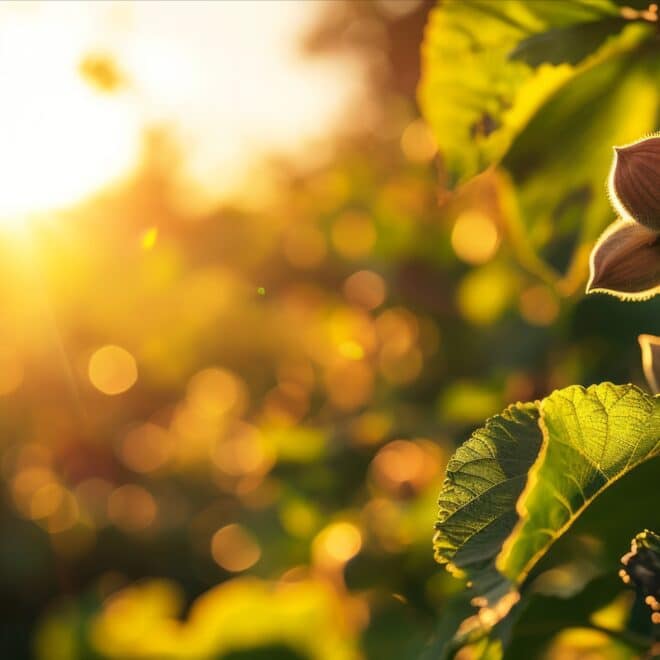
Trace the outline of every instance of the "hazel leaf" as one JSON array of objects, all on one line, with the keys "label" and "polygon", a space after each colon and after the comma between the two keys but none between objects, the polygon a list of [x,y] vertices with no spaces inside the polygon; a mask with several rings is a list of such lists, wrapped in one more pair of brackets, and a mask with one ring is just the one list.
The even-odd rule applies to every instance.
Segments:
[{"label": "hazel leaf", "polygon": [[527,576],[556,540],[568,530],[586,508],[608,487],[641,464],[660,455],[660,397],[654,397],[631,385],[618,386],[605,383],[587,388],[572,386],[555,392],[541,402],[510,407],[502,414],[491,419],[460,448],[448,464],[447,475],[440,496],[440,513],[434,542],[437,560],[462,573],[473,585],[476,613],[463,621],[456,631],[456,639],[467,641],[488,631],[510,615],[525,592]]},{"label": "hazel leaf", "polygon": [[[630,30],[631,22],[621,20],[620,8],[610,0],[444,0],[430,14],[422,50],[422,73],[418,94],[421,109],[439,144],[447,184],[453,187],[502,160],[518,137],[538,112],[561,90],[581,73],[613,57],[617,59],[651,36],[652,29]],[[637,131],[647,123],[637,121]]]},{"label": "hazel leaf", "polygon": [[545,63],[556,65],[564,63],[575,65],[597,49],[609,37],[619,32],[625,25],[625,19],[618,16],[584,23],[578,23],[564,27],[554,28],[542,33],[535,34],[521,41],[510,54],[510,59],[523,61],[533,67],[537,67]]}]

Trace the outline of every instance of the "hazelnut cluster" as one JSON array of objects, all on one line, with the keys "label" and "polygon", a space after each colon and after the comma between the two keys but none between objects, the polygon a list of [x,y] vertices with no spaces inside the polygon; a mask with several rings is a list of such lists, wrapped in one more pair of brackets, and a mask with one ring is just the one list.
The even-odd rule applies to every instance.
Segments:
[{"label": "hazelnut cluster", "polygon": [[616,147],[609,179],[609,193],[612,204],[619,217],[601,236],[591,254],[591,273],[586,293],[599,292],[608,293],[627,300],[644,300],[660,292],[660,135],[653,135],[623,147]]}]

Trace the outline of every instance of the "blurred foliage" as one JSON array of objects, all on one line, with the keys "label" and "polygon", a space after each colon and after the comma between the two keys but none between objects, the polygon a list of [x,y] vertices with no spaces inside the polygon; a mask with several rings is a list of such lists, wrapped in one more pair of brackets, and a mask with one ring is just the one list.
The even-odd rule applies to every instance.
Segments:
[{"label": "blurred foliage", "polygon": [[185,622],[177,621],[182,605],[182,598],[178,588],[170,582],[155,580],[120,589],[107,598],[99,612],[91,605],[80,607],[72,602],[46,621],[36,639],[37,657],[52,658],[52,649],[60,648],[59,658],[97,657],[126,660],[148,658],[228,658],[253,657],[250,653],[256,646],[261,648],[262,657],[277,660],[292,660],[296,658],[351,660],[358,657],[355,636],[351,628],[360,615],[346,598],[340,599],[329,584],[304,578],[274,586],[253,578],[236,578],[207,592],[193,603]]},{"label": "blurred foliage", "polygon": [[[3,477],[0,528],[1,643],[4,657],[92,660],[134,658],[282,659],[417,658],[465,585],[434,564],[431,541],[435,504],[450,453],[486,418],[516,401],[542,398],[556,388],[607,380],[643,383],[635,337],[642,330],[658,334],[657,299],[625,308],[609,297],[580,298],[581,274],[563,288],[556,273],[573,259],[577,234],[591,241],[608,218],[602,189],[612,144],[656,127],[656,65],[642,20],[609,33],[614,3],[594,1],[570,14],[555,0],[524,29],[504,31],[498,11],[476,17],[477,1],[447,2],[433,12],[427,35],[422,106],[438,108],[432,62],[436,37],[449,48],[448,65],[468,83],[485,57],[480,45],[466,61],[456,50],[479,27],[486,48],[492,35],[505,49],[487,52],[493,66],[515,73],[481,83],[476,96],[499,123],[490,93],[499,93],[518,118],[492,137],[469,134],[470,117],[445,81],[448,124],[420,118],[414,102],[422,34],[430,2],[380,0],[372,2],[334,2],[306,45],[309,55],[330,47],[369,62],[371,104],[356,108],[340,131],[318,147],[313,164],[300,165],[275,156],[262,166],[244,203],[203,210],[177,170],[184,157],[163,128],[146,137],[143,166],[133,178],[75,208],[49,215],[23,236],[2,236],[0,268],[0,467]],[[607,647],[610,658],[625,644],[589,622],[596,603],[602,609],[627,592],[612,569],[638,530],[654,526],[655,464],[642,467],[638,479],[617,483],[536,568],[534,597],[517,614],[510,657],[576,657],[579,650]],[[588,40],[598,50],[588,64],[557,46],[578,19],[600,21]],[[108,93],[124,79],[110,61],[92,52],[80,73]],[[442,173],[457,174],[465,157],[464,178],[495,162],[503,162],[451,193]],[[552,30],[548,52],[568,63],[536,66],[544,44],[528,40],[538,32]],[[536,3],[480,3],[529,13]]]}]

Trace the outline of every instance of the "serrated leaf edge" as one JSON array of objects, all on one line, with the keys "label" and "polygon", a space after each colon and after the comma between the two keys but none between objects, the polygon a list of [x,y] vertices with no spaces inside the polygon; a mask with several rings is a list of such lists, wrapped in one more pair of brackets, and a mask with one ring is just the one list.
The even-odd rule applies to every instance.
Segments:
[{"label": "serrated leaf edge", "polygon": [[[617,475],[607,481],[604,486],[584,501],[571,518],[553,533],[551,540],[534,554],[515,578],[509,577],[505,571],[506,561],[517,538],[528,517],[529,512],[526,507],[526,502],[529,494],[538,483],[538,475],[547,453],[549,438],[543,415],[543,405],[544,401],[560,390],[558,388],[540,402],[538,423],[542,433],[543,438],[538,455],[529,471],[527,481],[516,503],[516,512],[519,518],[512,531],[503,544],[500,551],[495,560],[495,565],[498,571],[518,585],[522,584],[534,566],[548,551],[555,541],[565,533],[589,505],[606,490],[640,464],[659,455],[660,443],[660,437],[653,451],[636,463],[629,465]],[[617,387],[614,383],[608,381],[587,387],[578,385],[570,386],[586,393],[598,386],[607,385]],[[636,391],[643,396],[656,400],[660,400],[660,395],[652,396],[635,385],[630,383],[626,385],[631,390]]]}]

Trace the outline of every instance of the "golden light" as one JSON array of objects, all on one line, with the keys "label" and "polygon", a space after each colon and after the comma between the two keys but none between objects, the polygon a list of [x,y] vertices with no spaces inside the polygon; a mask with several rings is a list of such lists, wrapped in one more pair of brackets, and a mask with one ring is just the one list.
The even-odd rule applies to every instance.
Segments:
[{"label": "golden light", "polygon": [[26,216],[55,208],[68,206],[93,193],[109,182],[126,173],[137,163],[140,147],[140,128],[138,120],[123,94],[109,94],[97,89],[84,80],[80,70],[86,47],[81,23],[69,13],[56,21],[46,12],[13,10],[10,5],[4,12],[0,37],[0,88],[3,100],[0,106],[0,223],[7,225],[21,224]]},{"label": "golden light", "polygon": [[457,303],[463,317],[470,322],[479,325],[487,325],[496,321],[506,310],[516,292],[517,284],[515,274],[505,267],[494,262],[483,267],[470,272],[460,281],[457,292]]},{"label": "golden light", "polygon": [[126,484],[113,491],[108,498],[107,507],[108,518],[118,527],[127,532],[137,532],[145,529],[154,523],[158,512],[158,508],[155,499],[147,490],[140,486],[131,484]]},{"label": "golden light", "polygon": [[341,356],[349,360],[360,360],[364,358],[365,352],[362,346],[357,342],[353,340],[347,340],[340,343],[338,347],[338,351]]},{"label": "golden light", "polygon": [[309,403],[308,389],[295,382],[282,382],[276,387],[270,390],[264,399],[263,412],[263,420],[265,424],[277,426],[291,426],[302,420],[309,410]]},{"label": "golden light", "polygon": [[325,239],[321,231],[314,225],[308,223],[304,224],[300,223],[291,226],[287,231],[283,240],[284,253],[288,261],[294,266],[301,269],[308,269],[317,267],[323,260],[326,254],[326,244]]},{"label": "golden light", "polygon": [[24,376],[24,371],[23,366],[16,352],[4,347],[0,349],[0,396],[9,394],[14,391],[22,384]]},{"label": "golden light", "polygon": [[218,530],[213,536],[211,543],[211,552],[216,563],[226,570],[232,572],[241,572],[253,566],[261,558],[261,550],[254,536],[239,524],[230,524]]},{"label": "golden light", "polygon": [[198,415],[205,420],[216,420],[229,413],[239,415],[245,407],[247,398],[247,391],[245,385],[237,376],[227,369],[213,367],[202,370],[193,376],[188,385],[187,400]]},{"label": "golden light", "polygon": [[402,385],[407,384],[415,380],[421,373],[423,366],[423,360],[421,351],[416,347],[403,354],[398,353],[391,345],[387,344],[382,347],[378,361],[380,372],[388,382],[397,385]]},{"label": "golden light", "polygon": [[425,163],[433,159],[437,152],[437,144],[427,124],[422,119],[417,119],[409,124],[404,131],[401,137],[401,148],[406,158],[412,162]]},{"label": "golden light", "polygon": [[385,280],[378,274],[367,270],[363,270],[354,273],[346,279],[343,285],[343,292],[347,300],[353,304],[361,306],[368,310],[372,310],[378,307],[384,302],[387,292]]},{"label": "golden light", "polygon": [[[192,9],[188,3],[0,3],[0,181],[0,223],[20,228],[27,217],[71,206],[132,173],[139,164],[144,128],[167,125],[185,147],[184,175],[198,187],[199,202],[242,193],[253,200],[255,187],[253,171],[264,155],[278,150],[293,153],[310,163],[322,156],[320,149],[309,149],[309,144],[342,118],[348,103],[361,89],[364,70],[347,59],[299,57],[291,47],[320,9],[316,3],[269,3],[244,1],[227,3],[198,3]],[[243,37],[246,29],[253,35],[248,45]],[[301,253],[293,246],[294,259]]]},{"label": "golden light", "polygon": [[380,314],[376,320],[376,330],[382,349],[387,351],[389,356],[403,356],[415,347],[419,334],[419,325],[416,317],[410,312],[403,308],[391,308]]},{"label": "golden light", "polygon": [[539,326],[549,326],[556,320],[560,310],[559,302],[554,294],[546,287],[542,285],[535,285],[526,289],[520,294],[519,307],[521,315],[526,321],[532,325]]},{"label": "golden light", "polygon": [[376,485],[385,492],[396,497],[409,497],[420,491],[428,485],[439,471],[442,454],[438,446],[428,440],[409,441],[405,440],[395,440],[382,447],[372,461],[370,468],[371,475]]},{"label": "golden light", "polygon": [[51,515],[56,511],[63,499],[64,495],[64,490],[61,485],[54,481],[43,485],[34,492],[30,504],[30,514],[33,519],[38,519],[45,518]]},{"label": "golden light", "polygon": [[497,251],[500,241],[499,233],[494,221],[487,215],[479,211],[469,210],[462,213],[456,220],[451,236],[451,244],[457,256],[468,264],[476,265],[485,263],[491,259]]},{"label": "golden light", "polygon": [[89,380],[96,389],[107,395],[115,395],[125,392],[134,385],[138,377],[137,366],[134,358],[129,352],[119,346],[107,345],[94,352],[90,359],[88,369]]},{"label": "golden light", "polygon": [[108,481],[98,477],[91,477],[79,483],[74,490],[75,496],[85,514],[85,517],[90,518],[97,523],[104,524],[107,519],[107,510],[108,500],[113,491],[113,485]]},{"label": "golden light", "polygon": [[152,249],[156,242],[158,235],[158,227],[151,227],[145,231],[142,235],[141,240],[141,244],[144,250],[148,250]]},{"label": "golden light", "polygon": [[373,445],[382,441],[392,428],[393,420],[390,415],[384,412],[370,410],[364,413],[352,421],[350,425],[351,435],[353,439],[357,444],[364,445]]},{"label": "golden light", "polygon": [[279,513],[280,520],[284,528],[290,535],[295,537],[304,538],[310,535],[318,524],[320,514],[313,506],[306,502],[301,500],[297,500],[288,503],[283,506]]},{"label": "golden light", "polygon": [[221,471],[230,476],[239,477],[246,475],[263,474],[271,468],[275,459],[274,453],[257,427],[238,420],[216,448],[213,457],[214,462]]},{"label": "golden light", "polygon": [[121,440],[117,449],[119,456],[126,466],[138,473],[146,473],[156,470],[165,464],[172,455],[173,447],[173,439],[170,433],[161,426],[151,423],[146,423],[129,430]]},{"label": "golden light", "polygon": [[340,521],[327,526],[314,538],[312,550],[315,563],[329,567],[343,565],[359,553],[362,546],[362,535],[358,527],[352,523],[345,521]]},{"label": "golden light", "polygon": [[65,489],[62,492],[62,496],[57,507],[47,518],[45,522],[45,526],[48,532],[52,534],[58,534],[72,528],[79,521],[80,515],[79,509],[77,501],[72,493]]},{"label": "golden light", "polygon": [[372,396],[374,385],[374,376],[370,367],[361,361],[350,361],[346,362],[338,362],[330,366],[325,375],[325,385],[330,400],[334,407],[340,410],[347,411],[354,410],[365,404]]},{"label": "golden light", "polygon": [[331,234],[332,243],[339,254],[348,259],[360,259],[369,255],[377,239],[377,234],[372,220],[365,212],[349,210],[340,215],[332,225]]}]

